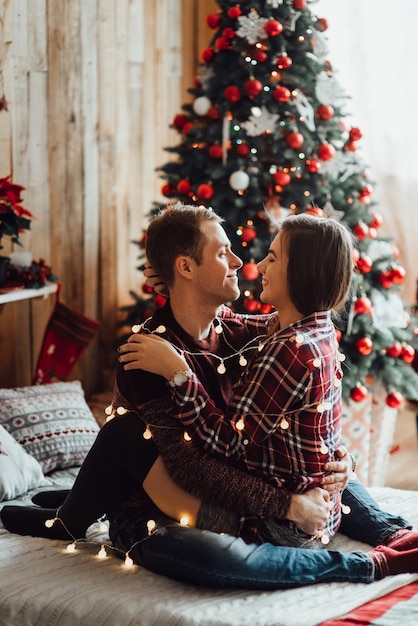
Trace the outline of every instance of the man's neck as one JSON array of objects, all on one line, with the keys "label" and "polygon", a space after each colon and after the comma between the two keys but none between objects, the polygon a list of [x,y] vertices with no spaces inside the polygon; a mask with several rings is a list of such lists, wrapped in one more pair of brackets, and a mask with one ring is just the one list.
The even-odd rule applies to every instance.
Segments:
[{"label": "man's neck", "polygon": [[170,303],[173,316],[177,323],[190,335],[196,339],[203,340],[207,338],[209,334],[211,325],[216,315],[217,307],[208,303],[196,302],[196,298],[187,295],[175,292],[170,294]]}]

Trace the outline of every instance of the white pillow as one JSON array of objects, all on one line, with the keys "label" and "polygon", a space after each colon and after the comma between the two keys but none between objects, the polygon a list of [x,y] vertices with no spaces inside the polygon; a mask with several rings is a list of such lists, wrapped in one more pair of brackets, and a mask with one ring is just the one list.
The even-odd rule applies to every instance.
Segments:
[{"label": "white pillow", "polygon": [[37,460],[28,454],[2,426],[0,426],[0,502],[6,500],[10,500],[25,493],[29,490],[44,485],[46,481],[43,474],[41,466]]}]

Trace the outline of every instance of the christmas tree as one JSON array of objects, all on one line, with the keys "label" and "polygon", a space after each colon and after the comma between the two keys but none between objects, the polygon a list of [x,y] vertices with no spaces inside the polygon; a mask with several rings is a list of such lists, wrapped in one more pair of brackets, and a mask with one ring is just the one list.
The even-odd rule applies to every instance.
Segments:
[{"label": "christmas tree", "polygon": [[[291,214],[305,212],[341,219],[353,232],[356,248],[353,298],[347,305],[347,316],[337,327],[341,350],[347,356],[343,388],[346,399],[359,402],[367,396],[368,375],[384,385],[388,406],[398,407],[404,397],[418,399],[418,377],[411,366],[414,356],[411,326],[398,292],[405,278],[405,270],[397,261],[398,251],[390,239],[378,236],[382,218],[375,208],[372,183],[357,151],[362,134],[360,129],[345,124],[347,98],[336,79],[328,54],[325,32],[328,26],[326,20],[313,14],[307,0],[216,0],[220,10],[207,16],[207,24],[214,32],[211,42],[203,52],[201,69],[191,93],[194,97],[172,121],[179,135],[179,145],[167,148],[174,158],[160,168],[164,184],[161,190],[168,203],[176,201],[211,207],[225,219],[225,226],[234,250],[243,260],[240,282],[243,297],[233,305],[235,310],[246,312],[269,312],[271,307],[258,301],[259,283],[256,262],[264,257],[274,232],[270,218],[279,219]],[[154,306],[161,305],[161,296],[138,297],[128,316],[130,322],[151,313]]]}]

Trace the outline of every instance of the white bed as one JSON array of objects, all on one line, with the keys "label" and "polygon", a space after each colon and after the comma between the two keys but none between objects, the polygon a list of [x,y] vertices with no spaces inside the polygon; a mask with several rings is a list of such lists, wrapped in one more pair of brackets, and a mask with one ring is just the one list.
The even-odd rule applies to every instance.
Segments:
[{"label": "white bed", "polygon": [[[418,575],[406,575],[388,578],[370,585],[358,584],[322,584],[291,590],[271,592],[226,591],[188,586],[156,575],[138,567],[126,569],[123,562],[112,554],[103,560],[96,557],[101,543],[107,541],[107,535],[92,526],[91,538],[95,543],[83,545],[70,555],[65,550],[68,543],[14,535],[0,527],[0,626],[160,626],[314,626],[341,615],[365,603],[418,580]],[[383,507],[406,516],[418,527],[418,493],[381,488],[370,490]],[[58,487],[72,484],[76,470],[67,469],[54,472],[50,482]],[[411,602],[403,613],[401,622],[402,626],[416,626],[418,622],[418,602]],[[341,536],[336,538],[331,546],[345,551],[367,547]],[[3,504],[29,501],[31,491],[17,500]]]}]

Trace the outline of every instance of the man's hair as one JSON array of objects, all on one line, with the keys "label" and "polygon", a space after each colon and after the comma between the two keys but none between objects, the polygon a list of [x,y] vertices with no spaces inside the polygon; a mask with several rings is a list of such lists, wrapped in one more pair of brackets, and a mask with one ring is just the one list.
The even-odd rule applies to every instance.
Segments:
[{"label": "man's hair", "polygon": [[308,315],[314,312],[330,310],[337,311],[342,310],[349,293],[352,280],[353,268],[353,240],[350,232],[343,224],[333,219],[315,217],[301,214],[285,218],[280,227],[289,258],[287,273],[289,295],[294,305],[303,315]]},{"label": "man's hair", "polygon": [[177,257],[181,255],[190,256],[199,266],[202,261],[203,248],[207,241],[204,228],[206,222],[223,223],[223,219],[211,210],[181,203],[177,203],[168,206],[151,221],[148,227],[146,235],[146,257],[169,289],[174,284],[174,264]]}]

